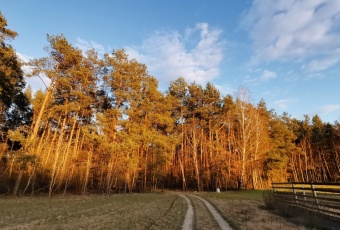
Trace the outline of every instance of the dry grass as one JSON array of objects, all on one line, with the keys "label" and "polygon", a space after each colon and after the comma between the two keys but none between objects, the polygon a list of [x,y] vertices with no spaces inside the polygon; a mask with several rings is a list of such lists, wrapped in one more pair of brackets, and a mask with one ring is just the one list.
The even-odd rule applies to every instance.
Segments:
[{"label": "dry grass", "polygon": [[229,192],[215,193],[203,193],[197,194],[210,201],[214,205],[218,208],[221,213],[235,229],[256,230],[260,229],[271,230],[275,230],[282,229],[286,230],[297,229],[307,229],[304,226],[295,224],[282,217],[271,212],[265,209],[265,207],[262,196],[262,191],[227,191]]},{"label": "dry grass", "polygon": [[[0,229],[124,229],[181,229],[187,208],[186,202],[175,193],[147,193],[145,194],[121,194],[104,196],[102,195],[80,196],[56,196],[51,198],[45,197],[0,198]],[[235,229],[265,229],[269,230],[290,229],[306,229],[306,227],[287,221],[295,218],[286,219],[267,210],[263,201],[262,191],[231,191],[219,193],[195,193],[195,194],[207,199],[214,205]],[[197,230],[211,229],[218,229],[218,226],[204,204],[196,198],[189,196],[192,201],[195,212],[195,226]]]},{"label": "dry grass", "polygon": [[195,225],[195,229],[198,230],[209,230],[220,229],[219,226],[208,209],[207,208],[204,203],[197,198],[193,197],[194,196],[189,196],[195,211],[195,221],[194,219]]},{"label": "dry grass", "polygon": [[173,194],[157,193],[149,193],[151,194],[113,195],[107,196],[95,195],[82,197],[78,196],[55,197],[49,198],[48,197],[22,198],[12,199],[4,198],[0,199],[0,211],[1,215],[0,222],[1,229],[138,229],[180,229],[186,212],[187,207],[185,201]]}]

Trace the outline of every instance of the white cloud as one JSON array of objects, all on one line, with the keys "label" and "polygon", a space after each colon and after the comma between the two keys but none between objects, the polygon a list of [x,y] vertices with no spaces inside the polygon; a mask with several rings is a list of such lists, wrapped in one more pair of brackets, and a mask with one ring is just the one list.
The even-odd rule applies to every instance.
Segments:
[{"label": "white cloud", "polygon": [[[50,79],[48,77],[44,76],[36,77],[37,76],[31,77],[27,77],[25,76],[26,86],[26,88],[29,84],[31,87],[33,92],[34,92],[40,89],[45,91],[46,85],[47,87],[50,83]],[[29,56],[16,52],[18,53],[16,53],[19,59],[24,63],[30,62],[28,61],[31,59],[33,59],[34,58]],[[31,67],[27,65],[22,65],[21,69],[23,70],[24,74],[27,75],[27,74],[31,73]]]},{"label": "white cloud", "polygon": [[236,93],[237,89],[234,89],[231,85],[225,84],[215,84],[214,86],[218,89],[221,94],[221,96],[232,95],[234,95]]},{"label": "white cloud", "polygon": [[318,110],[315,114],[322,115],[326,115],[336,111],[339,111],[340,109],[340,105],[326,105],[324,106],[323,106],[319,109]]},{"label": "white cloud", "polygon": [[266,70],[264,70],[262,76],[260,78],[261,81],[267,81],[271,79],[273,79],[277,77],[277,74],[274,72]]},{"label": "white cloud", "polygon": [[318,72],[316,72],[306,75],[304,79],[307,80],[321,79],[325,77],[326,76],[322,73]]},{"label": "white cloud", "polygon": [[75,46],[82,50],[84,52],[85,52],[91,49],[95,49],[98,53],[99,55],[103,55],[105,54],[105,50],[104,46],[94,41],[88,41],[78,37],[76,40],[76,42]]},{"label": "white cloud", "polygon": [[[176,31],[160,31],[156,32],[151,36],[144,40],[141,46],[137,47],[127,47],[126,50],[131,58],[135,58],[139,61],[146,64],[150,72],[155,75],[161,84],[167,85],[169,81],[174,80],[181,76],[185,78],[188,82],[195,82],[199,84],[203,84],[218,77],[220,71],[219,66],[223,57],[223,47],[224,43],[220,40],[221,30],[216,28],[210,28],[207,23],[198,23],[195,28],[187,29],[184,35],[182,35]],[[195,35],[198,35],[198,42],[188,44]],[[190,44],[192,48],[188,48]]]},{"label": "white cloud", "polygon": [[17,56],[21,61],[22,62],[24,63],[21,68],[24,73],[27,74],[31,72],[31,68],[27,65],[24,64],[28,62],[29,62],[30,59],[33,59],[33,57],[28,56],[17,52],[16,54]]},{"label": "white cloud", "polygon": [[313,60],[308,64],[307,68],[308,70],[313,72],[317,71],[321,71],[327,69],[332,66],[339,62],[340,60],[340,58],[336,57],[329,57],[331,58],[326,58],[318,60]]},{"label": "white cloud", "polygon": [[27,62],[31,59],[34,58],[20,53],[18,51],[16,54],[19,59],[23,62]]},{"label": "white cloud", "polygon": [[265,70],[261,73],[263,74],[259,77],[254,78],[250,78],[250,77],[251,76],[247,75],[245,80],[244,81],[244,82],[251,83],[259,84],[261,82],[266,82],[277,77],[277,74],[274,72],[267,70]]},{"label": "white cloud", "polygon": [[325,61],[329,56],[334,57],[335,51],[340,45],[340,11],[340,0],[254,0],[250,9],[244,13],[244,17],[241,23],[243,28],[249,32],[253,43],[255,53],[253,57],[254,62],[272,61],[281,60],[293,60],[304,61],[315,60],[310,63],[310,70],[315,71],[326,69],[334,65],[337,61]]},{"label": "white cloud", "polygon": [[278,100],[273,102],[273,103],[275,106],[276,107],[282,109],[280,110],[284,110],[287,109],[288,105],[287,105],[289,102],[289,100],[285,99],[281,99],[283,100]]},{"label": "white cloud", "polygon": [[26,86],[30,85],[32,89],[33,92],[35,92],[39,90],[43,90],[43,91],[49,86],[51,81],[48,77],[44,76],[39,77],[34,77],[26,78]]},{"label": "white cloud", "polygon": [[338,122],[340,118],[339,114],[340,110],[340,104],[334,104],[332,105],[326,105],[318,108],[316,111],[308,113],[308,116],[311,117],[315,116],[316,115],[320,116],[322,119],[323,120],[333,121],[338,120]]},{"label": "white cloud", "polygon": [[289,86],[289,85],[284,86],[286,87],[281,86],[277,86],[269,89],[269,90],[264,91],[262,94],[263,97],[267,98],[276,98],[289,95],[291,94],[291,90]]}]

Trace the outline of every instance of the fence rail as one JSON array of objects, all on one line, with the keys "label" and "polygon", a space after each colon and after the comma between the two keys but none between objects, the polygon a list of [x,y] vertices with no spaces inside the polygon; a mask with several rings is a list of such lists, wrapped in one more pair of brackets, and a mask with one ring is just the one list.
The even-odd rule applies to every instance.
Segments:
[{"label": "fence rail", "polygon": [[281,203],[293,206],[325,215],[338,221],[340,220],[340,184],[324,183],[272,183],[272,188],[275,202]]}]

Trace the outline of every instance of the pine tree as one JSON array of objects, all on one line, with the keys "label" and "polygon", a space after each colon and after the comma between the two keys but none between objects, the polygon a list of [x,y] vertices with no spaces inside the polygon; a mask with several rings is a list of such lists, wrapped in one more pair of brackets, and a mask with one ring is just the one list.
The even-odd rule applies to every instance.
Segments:
[{"label": "pine tree", "polygon": [[186,122],[186,118],[188,107],[187,109],[188,91],[188,85],[183,77],[180,77],[174,81],[170,82],[169,89],[168,87],[167,96],[168,100],[171,101],[171,115],[175,122],[174,136],[178,137],[179,146],[176,150],[176,154],[174,158],[174,165],[179,167],[179,171],[174,169],[174,175],[180,174],[182,187],[182,190],[185,191],[187,190],[186,167],[186,161],[187,157],[185,155],[185,143],[184,126]]},{"label": "pine tree", "polygon": [[[10,148],[12,150],[21,150],[15,152],[13,162],[16,162],[18,169],[17,181],[12,193],[16,195],[23,171],[30,160],[21,149],[28,131],[27,128],[31,123],[32,113],[28,99],[23,90],[25,86],[25,82],[21,68],[21,64],[12,46],[6,43],[6,41],[14,39],[17,35],[17,33],[7,28],[7,21],[4,16],[0,12],[0,132],[3,134],[4,140],[8,140],[12,144]],[[0,156],[2,160],[2,152]]]},{"label": "pine tree", "polygon": [[203,102],[203,112],[202,114],[204,134],[201,145],[204,150],[203,159],[202,158],[203,175],[202,182],[211,190],[221,186],[221,174],[223,165],[226,159],[222,156],[221,149],[219,141],[220,139],[218,131],[223,123],[223,119],[221,115],[221,102],[220,93],[216,87],[212,83],[208,82],[203,92],[204,93]]},{"label": "pine tree", "polygon": [[294,141],[296,138],[293,132],[289,130],[286,124],[282,119],[272,112],[270,116],[269,124],[270,130],[271,147],[267,154],[267,157],[265,163],[265,171],[267,179],[271,182],[286,182],[289,178],[289,173],[292,173],[291,169],[288,168],[289,158],[295,148]]},{"label": "pine tree", "polygon": [[0,113],[0,120],[3,120],[0,124],[2,130],[18,128],[23,125],[29,125],[31,121],[31,110],[29,106],[29,102],[23,91],[25,84],[20,62],[12,46],[6,43],[6,42],[14,39],[17,35],[17,33],[7,28],[7,21],[4,16],[0,12]]},{"label": "pine tree", "polygon": [[79,151],[83,149],[82,142],[86,129],[96,130],[92,125],[93,121],[96,96],[97,90],[97,80],[102,68],[94,50],[87,51],[84,57],[82,51],[72,46],[63,35],[51,36],[48,35],[47,38],[50,44],[47,50],[50,56],[38,60],[34,59],[29,62],[33,70],[31,75],[36,76],[44,75],[50,78],[51,82],[45,93],[37,92],[34,104],[35,114],[34,123],[31,130],[26,147],[28,152],[38,154],[42,161],[41,170],[50,170],[49,195],[53,193],[56,188],[60,189],[62,186],[66,189],[70,181],[75,180],[74,170],[76,161],[80,161],[84,170],[78,171],[76,177],[86,186],[88,179],[88,172],[90,165],[88,162],[88,157],[92,150],[90,146],[86,157],[79,155]]}]

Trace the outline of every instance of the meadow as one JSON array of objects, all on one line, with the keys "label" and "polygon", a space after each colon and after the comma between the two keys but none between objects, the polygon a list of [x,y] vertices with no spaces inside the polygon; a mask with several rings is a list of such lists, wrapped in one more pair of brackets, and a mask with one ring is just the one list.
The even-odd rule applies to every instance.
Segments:
[{"label": "meadow", "polygon": [[0,223],[1,229],[138,229],[180,229],[187,209],[186,203],[176,195],[165,193],[149,193],[147,194],[125,194],[109,195],[71,196],[35,197],[7,198],[0,198]]},{"label": "meadow", "polygon": [[[79,196],[71,195],[59,196],[19,197],[15,198],[5,197],[0,197],[0,223],[1,229],[124,229],[181,229],[187,209],[187,203],[175,192],[156,192],[152,193],[118,194],[110,195],[95,195]],[[269,229],[306,229],[297,218],[284,218],[267,209],[263,201],[263,191],[253,190],[251,191],[230,191],[218,193],[214,192],[192,192],[182,193],[191,197],[195,213],[194,224],[196,230],[213,229],[219,229],[203,203],[191,195],[199,196],[211,202],[234,229]]]},{"label": "meadow", "polygon": [[270,210],[264,202],[264,195],[269,191],[261,190],[244,190],[242,191],[230,191],[218,193],[199,193],[198,195],[204,198],[213,204],[234,229],[256,230],[260,229],[275,230],[280,229],[291,230],[301,229],[299,230],[306,229],[302,220],[293,217],[285,218],[277,214],[276,210]]}]

